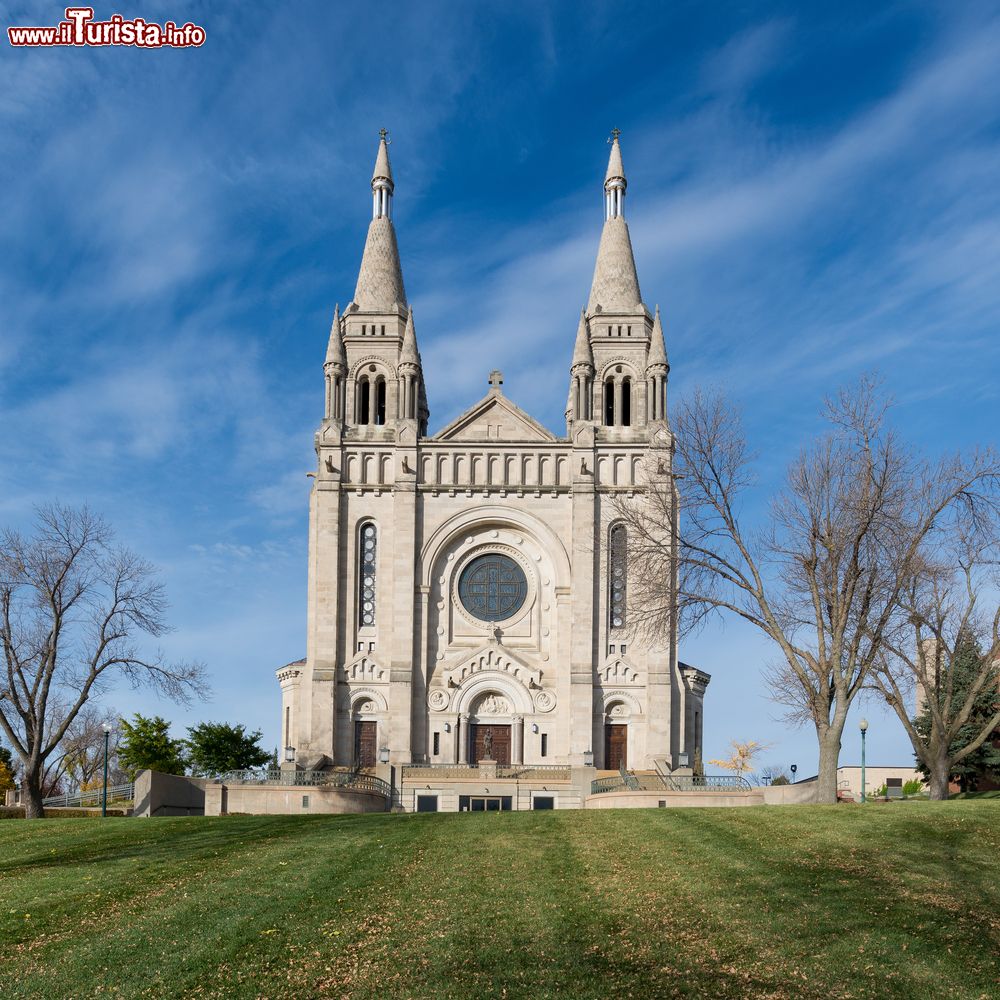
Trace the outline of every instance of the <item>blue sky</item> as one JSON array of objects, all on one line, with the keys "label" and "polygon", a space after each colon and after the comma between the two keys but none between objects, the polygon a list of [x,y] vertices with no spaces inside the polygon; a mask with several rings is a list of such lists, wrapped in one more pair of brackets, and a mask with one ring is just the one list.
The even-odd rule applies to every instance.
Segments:
[{"label": "blue sky", "polygon": [[[785,465],[816,429],[821,396],[866,371],[879,370],[898,402],[894,420],[913,442],[932,452],[994,441],[1000,408],[1000,22],[990,4],[408,3],[189,4],[148,2],[95,6],[97,14],[194,21],[207,29],[206,45],[193,51],[10,50],[0,63],[0,524],[24,525],[38,500],[85,501],[106,514],[127,541],[162,567],[173,607],[168,653],[207,661],[216,696],[188,711],[126,689],[108,699],[122,712],[158,710],[181,726],[208,717],[245,722],[278,742],[278,693],[272,670],[304,652],[307,476],[322,402],[322,363],[333,305],[351,300],[371,203],[368,183],[380,125],[391,129],[397,230],[427,378],[433,432],[482,395],[490,367],[502,367],[509,395],[559,433],[578,312],[586,300],[602,218],[601,188],[610,127],[620,127],[630,191],[627,206],[644,299],[663,308],[674,398],[697,385],[719,384],[741,402],[759,458],[760,485],[749,514],[779,485]],[[764,695],[758,672],[774,655],[757,635],[730,621],[687,642],[681,655],[714,674],[705,716],[707,756],[720,754],[731,737],[774,743],[768,759],[810,771],[817,757],[811,730],[789,731]],[[871,705],[870,760],[890,764],[910,757],[899,723]],[[60,4],[0,4],[3,25],[56,23]],[[841,760],[856,760],[852,731]]]}]

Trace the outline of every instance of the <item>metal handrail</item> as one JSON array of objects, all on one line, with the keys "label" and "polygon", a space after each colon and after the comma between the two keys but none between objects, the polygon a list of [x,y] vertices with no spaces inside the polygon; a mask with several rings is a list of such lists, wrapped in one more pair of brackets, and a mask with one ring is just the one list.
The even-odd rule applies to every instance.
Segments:
[{"label": "metal handrail", "polygon": [[[95,806],[101,803],[105,788],[101,787],[71,794],[52,796],[43,799],[43,807],[81,807],[86,803],[93,802]],[[130,801],[134,799],[134,782],[117,785],[107,787],[107,801]]]},{"label": "metal handrail", "polygon": [[[480,769],[478,764],[436,763],[418,763],[401,765],[401,778],[403,782],[430,771],[435,779],[476,777]],[[515,779],[527,777],[536,772],[546,775],[551,775],[555,780],[557,775],[562,775],[564,780],[569,780],[572,772],[571,764],[515,764],[505,765],[497,764],[496,779]]]},{"label": "metal handrail", "polygon": [[230,771],[218,776],[213,780],[218,783],[230,785],[248,784],[283,785],[298,787],[341,787],[372,791],[391,797],[390,784],[372,775],[346,770],[323,771],[319,770],[294,770],[289,768],[282,770],[269,769],[265,771],[245,770]]},{"label": "metal handrail", "polygon": [[598,794],[611,791],[624,790],[633,790],[656,791],[662,790],[683,792],[696,791],[749,791],[753,788],[745,778],[735,775],[677,776],[657,774],[653,775],[638,775],[628,772],[624,775],[612,776],[593,780],[591,784],[591,794]]}]

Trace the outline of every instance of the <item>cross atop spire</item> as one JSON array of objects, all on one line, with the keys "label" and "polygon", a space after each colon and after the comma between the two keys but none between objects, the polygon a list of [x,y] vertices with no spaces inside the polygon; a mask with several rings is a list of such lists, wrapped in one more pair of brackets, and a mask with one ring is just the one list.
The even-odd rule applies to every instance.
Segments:
[{"label": "cross atop spire", "polygon": [[379,131],[379,135],[381,140],[387,144],[391,143],[391,140],[388,136],[388,130],[382,126]]},{"label": "cross atop spire", "polygon": [[497,369],[493,369],[489,375],[489,382],[491,393],[500,393],[503,382],[503,372]]},{"label": "cross atop spire", "polygon": [[621,134],[621,130],[615,126],[611,131],[608,143],[613,143],[617,142]]}]

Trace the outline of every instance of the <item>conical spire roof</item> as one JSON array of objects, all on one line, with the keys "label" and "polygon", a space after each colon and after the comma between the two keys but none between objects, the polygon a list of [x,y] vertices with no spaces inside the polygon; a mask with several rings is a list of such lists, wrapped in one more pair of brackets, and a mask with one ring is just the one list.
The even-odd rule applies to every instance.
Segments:
[{"label": "conical spire roof", "polygon": [[419,366],[421,362],[416,339],[413,317],[413,311],[410,307],[408,314],[407,321],[405,327],[401,350],[400,363],[410,363]]},{"label": "conical spire roof", "polygon": [[612,180],[619,179],[627,183],[624,171],[619,141],[617,135],[615,135],[612,142],[608,166],[605,179],[605,184]]},{"label": "conical spire roof", "polygon": [[657,304],[651,338],[650,348],[648,356],[647,367],[651,367],[655,365],[667,365],[667,359],[664,336],[661,321],[659,306]]},{"label": "conical spire roof", "polygon": [[377,157],[372,177],[372,184],[379,180],[388,180],[391,189],[393,185],[393,181],[387,146],[387,139],[383,133],[380,140]]},{"label": "conical spire roof", "polygon": [[581,310],[580,318],[571,366],[582,364],[593,366],[593,357],[585,311]]},{"label": "conical spire roof", "polygon": [[587,311],[592,316],[599,305],[604,312],[612,311],[633,312],[641,308],[642,302],[628,227],[623,217],[618,216],[605,221],[600,242]]},{"label": "conical spire roof", "polygon": [[341,323],[338,304],[335,308],[325,361],[326,364],[334,364],[338,363],[346,367],[346,357],[341,330]]},{"label": "conical spire roof", "polygon": [[354,297],[354,301],[362,311],[375,312],[389,312],[395,304],[406,306],[406,298],[395,232],[391,221],[386,215],[372,220],[369,227]]}]

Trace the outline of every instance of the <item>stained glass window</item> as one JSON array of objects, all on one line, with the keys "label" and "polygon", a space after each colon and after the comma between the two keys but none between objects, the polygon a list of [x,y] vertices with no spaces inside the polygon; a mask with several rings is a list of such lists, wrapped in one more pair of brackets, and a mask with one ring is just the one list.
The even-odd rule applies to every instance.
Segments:
[{"label": "stained glass window", "polygon": [[483,621],[503,621],[513,616],[523,605],[527,596],[527,581],[523,571],[516,561],[505,555],[496,552],[479,556],[470,561],[461,574],[458,587],[459,597],[464,608],[473,616]]},{"label": "stained glass window", "polygon": [[358,618],[360,626],[375,626],[375,614],[377,550],[377,530],[374,524],[368,523],[363,526],[360,534],[359,583],[359,614]]},{"label": "stained glass window", "polygon": [[610,611],[609,615],[611,628],[624,628],[626,621],[627,550],[627,533],[625,525],[619,524],[612,528],[610,535],[609,565],[610,571],[609,606]]}]

